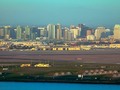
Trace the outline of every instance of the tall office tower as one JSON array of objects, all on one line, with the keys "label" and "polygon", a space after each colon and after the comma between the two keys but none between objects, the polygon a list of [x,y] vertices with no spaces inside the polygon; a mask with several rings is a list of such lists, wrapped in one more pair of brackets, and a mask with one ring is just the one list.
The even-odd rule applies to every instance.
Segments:
[{"label": "tall office tower", "polygon": [[120,24],[119,26],[118,24],[114,26],[114,39],[116,39],[120,40]]},{"label": "tall office tower", "polygon": [[100,40],[103,36],[105,32],[105,27],[99,27],[95,30],[95,34],[96,40]]},{"label": "tall office tower", "polygon": [[30,40],[30,37],[31,31],[29,26],[26,26],[25,29],[25,33],[24,31],[25,35],[25,40]]},{"label": "tall office tower", "polygon": [[78,27],[80,32],[79,35],[80,37],[81,35],[81,29],[82,28]]},{"label": "tall office tower", "polygon": [[81,28],[81,35],[79,36],[84,37],[86,37],[86,34],[87,30],[91,29],[84,24],[78,24],[78,27]]},{"label": "tall office tower", "polygon": [[74,39],[74,34],[70,31],[68,31],[68,39],[66,40],[71,41],[75,40]]},{"label": "tall office tower", "polygon": [[55,25],[53,24],[49,24],[47,27],[48,35],[48,39],[53,39],[51,40],[55,39]]},{"label": "tall office tower", "polygon": [[40,37],[43,36],[44,38],[45,34],[45,28],[41,28],[43,29],[40,29]]},{"label": "tall office tower", "polygon": [[15,30],[16,28],[15,27],[11,27],[10,30],[10,38],[12,39],[16,39],[16,34]]},{"label": "tall office tower", "polygon": [[58,23],[55,27],[55,37],[58,41],[59,40],[62,38],[62,34],[61,25],[59,24]]},{"label": "tall office tower", "polygon": [[79,35],[80,37],[80,28],[78,27],[76,27],[69,30],[73,33],[73,38],[76,39]]},{"label": "tall office tower", "polygon": [[38,27],[38,29],[40,32],[40,37],[47,37],[47,31],[45,27]]},{"label": "tall office tower", "polygon": [[72,32],[67,28],[65,28],[64,33],[64,35],[63,36],[65,41],[70,41],[74,40],[74,36]]},{"label": "tall office tower", "polygon": [[17,26],[16,31],[16,38],[17,40],[21,40],[22,38],[22,28],[19,26]]},{"label": "tall office tower", "polygon": [[86,36],[91,35],[92,35],[92,30],[88,30],[87,29]]},{"label": "tall office tower", "polygon": [[2,28],[0,28],[0,39],[3,39],[4,37],[4,29]]},{"label": "tall office tower", "polygon": [[48,37],[47,31],[46,27],[38,27],[38,29],[40,32],[40,37]]},{"label": "tall office tower", "polygon": [[30,34],[31,40],[34,40],[38,37],[40,37],[40,29],[39,31],[38,27],[33,26],[32,28],[31,26],[31,36]]},{"label": "tall office tower", "polygon": [[64,34],[64,40],[68,40],[68,31],[69,30],[65,29]]},{"label": "tall office tower", "polygon": [[9,30],[10,26],[5,26],[4,29],[4,39],[8,40],[10,37],[10,28]]}]

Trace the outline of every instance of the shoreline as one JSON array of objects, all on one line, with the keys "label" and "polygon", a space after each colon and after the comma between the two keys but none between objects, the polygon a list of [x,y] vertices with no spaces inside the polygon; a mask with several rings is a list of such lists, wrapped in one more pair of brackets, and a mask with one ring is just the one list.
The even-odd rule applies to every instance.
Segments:
[{"label": "shoreline", "polygon": [[68,81],[47,81],[49,80],[43,81],[29,81],[25,80],[21,81],[20,80],[16,81],[18,80],[10,80],[12,81],[7,80],[9,81],[5,80],[1,81],[0,79],[0,82],[13,82],[17,83],[15,82],[22,83],[57,83],[70,84],[96,84],[101,85],[99,84],[108,85],[120,85],[120,81],[119,83],[113,82],[106,82],[108,83],[104,82],[93,82],[89,81],[85,82],[76,82],[70,81],[72,82]]}]

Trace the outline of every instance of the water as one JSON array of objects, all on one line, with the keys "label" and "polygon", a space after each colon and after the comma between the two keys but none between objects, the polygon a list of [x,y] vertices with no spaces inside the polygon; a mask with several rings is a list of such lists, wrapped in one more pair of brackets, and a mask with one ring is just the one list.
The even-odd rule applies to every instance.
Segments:
[{"label": "water", "polygon": [[0,82],[0,90],[120,90],[120,85],[110,85],[96,84],[71,84],[57,83],[28,83],[14,82]]}]

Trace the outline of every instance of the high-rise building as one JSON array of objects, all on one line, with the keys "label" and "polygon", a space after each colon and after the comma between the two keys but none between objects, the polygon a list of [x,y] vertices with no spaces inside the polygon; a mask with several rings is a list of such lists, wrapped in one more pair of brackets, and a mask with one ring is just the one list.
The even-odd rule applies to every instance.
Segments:
[{"label": "high-rise building", "polygon": [[31,36],[30,34],[31,40],[34,40],[38,37],[40,37],[40,29],[39,31],[38,27],[33,26],[32,28],[31,26]]},{"label": "high-rise building", "polygon": [[9,30],[10,26],[5,26],[4,29],[4,39],[7,39],[7,41],[10,37],[10,28]]},{"label": "high-rise building", "polygon": [[79,36],[81,36],[81,29],[82,28],[78,27],[80,32],[79,31]]},{"label": "high-rise building", "polygon": [[16,28],[17,27],[11,27],[10,30],[10,38],[12,39],[16,39],[16,30],[15,32]]},{"label": "high-rise building", "polygon": [[47,37],[48,36],[47,33],[47,29],[44,27],[38,27],[38,29],[40,32],[40,37]]},{"label": "high-rise building", "polygon": [[72,32],[70,31],[68,31],[68,39],[66,40],[71,41],[75,40],[74,39],[74,36]]},{"label": "high-rise building", "polygon": [[48,39],[55,39],[55,25],[53,24],[49,24],[47,27],[48,35]]},{"label": "high-rise building", "polygon": [[41,29],[40,30],[40,37],[43,36],[45,36],[45,29],[43,28]]},{"label": "high-rise building", "polygon": [[0,28],[0,38],[3,39],[4,35],[4,29],[2,28]]},{"label": "high-rise building", "polygon": [[64,34],[64,40],[68,40],[68,31],[69,30],[65,29]]},{"label": "high-rise building", "polygon": [[95,30],[95,34],[96,40],[100,40],[105,32],[105,27],[99,27]]},{"label": "high-rise building", "polygon": [[120,24],[119,26],[118,24],[114,26],[114,39],[119,39],[120,41]]},{"label": "high-rise building", "polygon": [[66,41],[70,41],[74,40],[74,36],[72,32],[67,28],[65,28],[64,33],[64,40]]},{"label": "high-rise building", "polygon": [[76,27],[69,30],[73,33],[73,38],[76,39],[79,35],[80,37],[80,28],[78,27]]},{"label": "high-rise building", "polygon": [[86,36],[91,35],[92,35],[92,30],[88,30],[87,29]]},{"label": "high-rise building", "polygon": [[58,23],[55,27],[55,37],[58,41],[59,40],[62,38],[62,34],[61,25],[59,24]]},{"label": "high-rise building", "polygon": [[82,37],[86,37],[86,34],[87,30],[91,29],[84,24],[78,24],[78,27],[82,29],[81,30],[80,36]]},{"label": "high-rise building", "polygon": [[29,26],[26,26],[25,29],[25,33],[24,31],[25,36],[25,40],[29,40],[30,38],[31,31]]},{"label": "high-rise building", "polygon": [[23,39],[22,38],[22,28],[19,26],[17,26],[16,31],[16,38],[19,40]]}]

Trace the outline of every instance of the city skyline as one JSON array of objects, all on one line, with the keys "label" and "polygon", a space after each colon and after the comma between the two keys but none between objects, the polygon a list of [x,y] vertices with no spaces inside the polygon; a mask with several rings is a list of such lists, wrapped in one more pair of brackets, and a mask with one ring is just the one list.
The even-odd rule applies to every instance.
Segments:
[{"label": "city skyline", "polygon": [[94,27],[102,26],[109,27],[113,27],[116,23],[120,23],[119,19],[120,17],[120,13],[118,12],[120,7],[119,4],[120,1],[118,0],[105,0],[104,2],[99,0],[59,0],[60,1],[52,0],[35,0],[37,1],[29,0],[7,0],[1,0],[0,3],[0,14],[1,12],[0,19],[0,25],[45,25],[51,23],[55,24],[56,23],[61,23],[64,25],[72,25],[72,24],[76,25],[79,23],[83,23],[87,25],[87,26]]},{"label": "city skyline", "polygon": [[85,24],[79,24],[76,26],[72,25],[68,27],[70,28],[64,27],[62,27],[61,24],[48,24],[47,26],[41,27],[43,26],[35,27],[26,26],[24,27],[19,26],[15,27],[9,26],[4,26],[0,27],[0,39],[9,40],[15,39],[20,40],[26,40],[24,41],[33,40],[39,40],[37,39],[46,40],[59,40],[70,41],[82,39],[85,38],[83,39],[89,41],[100,40],[108,40],[112,39],[116,40],[120,40],[120,24],[115,24],[114,29],[115,30],[108,29],[110,28],[102,27],[96,27],[96,29],[93,29],[89,27],[84,25]]}]

